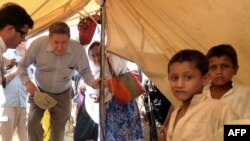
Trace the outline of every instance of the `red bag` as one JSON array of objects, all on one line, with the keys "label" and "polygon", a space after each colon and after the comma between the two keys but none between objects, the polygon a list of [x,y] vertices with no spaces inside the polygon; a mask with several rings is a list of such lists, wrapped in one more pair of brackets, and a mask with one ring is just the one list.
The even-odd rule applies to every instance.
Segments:
[{"label": "red bag", "polygon": [[126,74],[121,74],[117,76],[114,75],[114,72],[108,60],[107,60],[109,67],[110,70],[113,75],[112,79],[108,80],[107,83],[108,87],[110,91],[113,95],[117,102],[121,104],[126,104],[130,102],[132,100],[139,96],[145,92],[144,88],[141,83],[139,79],[139,75],[138,75],[137,71],[132,71],[124,73]]},{"label": "red bag", "polygon": [[[86,45],[90,43],[92,39],[95,32],[96,26],[98,21],[96,20],[100,20],[100,19],[99,15],[95,15],[91,17],[89,17],[89,16],[79,20],[81,21],[78,23],[79,37],[80,42],[82,45]],[[94,21],[95,20],[97,21]]]}]

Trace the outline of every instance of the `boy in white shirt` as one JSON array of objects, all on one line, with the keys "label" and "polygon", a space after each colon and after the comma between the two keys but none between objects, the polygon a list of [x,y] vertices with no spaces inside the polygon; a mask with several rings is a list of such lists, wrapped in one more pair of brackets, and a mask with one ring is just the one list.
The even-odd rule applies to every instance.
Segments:
[{"label": "boy in white shirt", "polygon": [[236,75],[239,68],[236,51],[235,50],[231,45],[224,44],[220,44],[222,45],[215,46],[210,49],[207,53],[207,57],[209,62],[209,77],[211,81],[211,82],[205,89],[206,92],[207,90],[208,97],[215,99],[220,99],[226,103],[230,104],[229,105],[239,117],[241,119],[250,119],[250,87],[244,85],[238,84],[232,81],[232,77]]},{"label": "boy in white shirt", "polygon": [[207,84],[208,79],[207,75],[208,69],[208,61],[205,55],[200,52],[196,50],[190,50],[186,49],[178,52],[170,59],[168,66],[168,71],[170,86],[171,90],[175,97],[181,101],[183,104],[175,108],[171,115],[168,126],[167,135],[166,137],[167,141],[205,141],[210,139],[216,131],[226,123],[232,120],[237,119],[237,117],[231,110],[228,105],[219,100],[215,100],[207,97],[205,94],[201,94],[203,89],[203,86]]}]

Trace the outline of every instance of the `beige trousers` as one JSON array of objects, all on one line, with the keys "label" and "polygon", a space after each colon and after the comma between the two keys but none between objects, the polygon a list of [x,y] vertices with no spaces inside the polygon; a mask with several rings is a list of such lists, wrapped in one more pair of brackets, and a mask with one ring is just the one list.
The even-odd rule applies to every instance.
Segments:
[{"label": "beige trousers", "polygon": [[0,125],[0,133],[2,138],[1,141],[12,141],[12,140],[13,137],[16,129],[17,133],[17,134],[20,141],[28,141],[27,128],[26,129],[27,117],[26,119],[27,115],[26,108],[24,107],[1,107],[0,114],[1,118]]}]

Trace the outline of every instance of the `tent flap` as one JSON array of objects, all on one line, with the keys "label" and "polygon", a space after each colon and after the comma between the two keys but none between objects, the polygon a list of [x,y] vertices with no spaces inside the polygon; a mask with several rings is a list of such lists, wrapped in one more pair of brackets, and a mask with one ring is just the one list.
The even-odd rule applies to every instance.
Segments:
[{"label": "tent flap", "polygon": [[247,49],[250,43],[249,36],[250,30],[250,26],[248,26],[250,14],[250,2],[246,0],[239,2],[232,0],[222,0],[218,1],[208,0],[205,1],[201,0],[185,0],[156,0],[152,1],[142,0],[107,0],[106,6],[107,8],[107,18],[108,50],[129,60],[133,60],[160,89],[173,104],[178,103],[171,93],[169,89],[167,74],[167,64],[172,55],[178,51],[187,48],[200,50],[205,54],[210,47],[220,44],[230,44],[234,46],[238,53],[240,69],[235,80],[245,83],[250,85],[250,80],[246,77],[250,69],[245,62],[250,59],[250,50]]}]

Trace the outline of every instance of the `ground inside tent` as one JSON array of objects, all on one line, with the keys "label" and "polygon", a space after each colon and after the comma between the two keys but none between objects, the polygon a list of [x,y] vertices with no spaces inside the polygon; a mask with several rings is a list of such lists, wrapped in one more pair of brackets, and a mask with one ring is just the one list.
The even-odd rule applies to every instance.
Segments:
[{"label": "ground inside tent", "polygon": [[[70,123],[69,121],[66,126],[65,137],[64,136],[64,141],[73,141],[73,127]],[[150,141],[149,134],[149,127],[148,123],[147,123],[142,119],[143,128],[143,132],[144,138],[143,137],[142,141]],[[16,133],[13,139],[13,141],[19,141],[17,135]],[[163,140],[162,136],[158,135],[158,141],[163,141]]]}]

